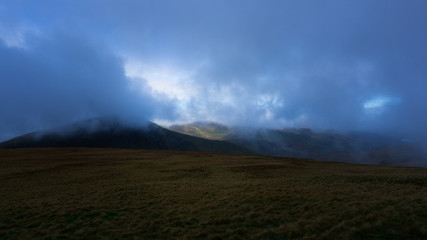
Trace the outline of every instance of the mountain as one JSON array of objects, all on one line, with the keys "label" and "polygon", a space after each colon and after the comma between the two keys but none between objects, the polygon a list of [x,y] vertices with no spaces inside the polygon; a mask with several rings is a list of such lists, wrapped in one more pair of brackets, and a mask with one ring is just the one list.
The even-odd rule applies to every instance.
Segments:
[{"label": "mountain", "polygon": [[76,123],[56,129],[46,131],[29,133],[0,143],[0,148],[18,148],[41,147],[81,147],[114,148],[149,149],[186,151],[209,152],[228,153],[235,154],[253,154],[254,152],[246,148],[226,141],[210,140],[187,135],[168,130],[153,123],[149,122],[139,125],[126,124],[116,119],[110,118],[95,118]]},{"label": "mountain", "polygon": [[420,166],[427,166],[427,157],[422,148],[417,143],[407,142],[403,141],[399,138],[364,132],[357,132],[341,133],[333,131],[314,131],[308,128],[292,129],[240,128],[239,127],[231,128],[222,125],[211,123],[204,123],[198,122],[184,125],[174,125],[170,129],[186,134],[209,138],[213,136],[219,136],[218,139],[222,139],[250,149],[263,155],[287,157],[307,158],[326,161],[336,161],[354,163],[389,165]]},{"label": "mountain", "polygon": [[0,143],[0,148],[56,147],[82,147],[152,149],[243,154],[258,154],[272,156],[300,158],[307,158],[325,161],[333,161],[355,163],[385,165],[416,166],[427,166],[427,158],[423,149],[418,144],[413,142],[403,141],[398,138],[369,133],[360,132],[340,133],[333,131],[314,131],[306,128],[294,129],[240,128],[236,127],[230,128],[221,124],[213,123],[197,122],[190,124],[170,126],[170,130],[149,122],[137,125],[125,123],[114,118],[94,118],[59,128],[40,132],[34,132]]}]

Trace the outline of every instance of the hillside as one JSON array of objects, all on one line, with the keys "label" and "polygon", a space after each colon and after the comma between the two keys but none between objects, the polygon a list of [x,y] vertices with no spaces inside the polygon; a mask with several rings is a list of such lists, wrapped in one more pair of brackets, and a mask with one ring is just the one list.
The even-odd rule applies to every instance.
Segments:
[{"label": "hillside", "polygon": [[210,122],[195,122],[190,124],[174,125],[173,125],[168,128],[174,131],[189,135],[208,139],[217,140],[224,140],[230,132],[229,128],[227,126],[216,123]]},{"label": "hillside", "polygon": [[176,239],[178,235],[182,239],[357,239],[427,239],[427,169],[346,164],[299,159],[244,155],[233,155],[206,153],[118,149],[81,149],[73,148],[51,149],[0,149],[0,239]]},{"label": "hillside", "polygon": [[0,143],[0,148],[18,148],[41,147],[81,147],[114,148],[148,149],[211,152],[243,154],[249,154],[254,152],[235,144],[223,141],[208,140],[175,132],[161,127],[153,123],[148,122],[138,126],[125,124],[116,119],[106,118],[95,118],[75,123],[71,125],[56,129],[31,133]]},{"label": "hillside", "polygon": [[294,129],[241,128],[237,127],[231,128],[222,125],[211,123],[207,124],[199,123],[191,123],[193,124],[175,125],[170,128],[173,130],[185,134],[209,138],[217,137],[247,148],[264,155],[272,156],[287,157],[307,158],[326,161],[336,161],[352,163],[409,166],[427,166],[427,158],[423,149],[417,143],[405,142],[401,141],[400,138],[371,133],[361,132],[355,132],[341,133],[333,131],[315,131],[306,128]]}]

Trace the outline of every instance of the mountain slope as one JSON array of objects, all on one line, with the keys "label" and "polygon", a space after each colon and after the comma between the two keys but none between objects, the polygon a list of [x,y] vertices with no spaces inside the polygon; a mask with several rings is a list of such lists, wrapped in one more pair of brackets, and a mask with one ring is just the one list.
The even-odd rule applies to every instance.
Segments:
[{"label": "mountain slope", "polygon": [[264,155],[286,157],[308,158],[317,160],[386,165],[423,166],[427,166],[427,159],[423,149],[418,144],[409,142],[403,142],[399,138],[384,136],[377,134],[360,132],[340,133],[332,131],[327,131],[319,132],[304,128],[300,129],[232,128],[212,123],[207,124],[195,123],[171,126],[171,129],[185,134],[194,135],[210,138],[216,134],[220,133],[221,138],[228,141],[247,148]]},{"label": "mountain slope", "polygon": [[115,119],[101,118],[96,118],[76,123],[59,129],[40,132],[36,132],[17,137],[7,141],[0,143],[0,148],[17,148],[40,147],[86,147],[109,148],[157,149],[162,150],[196,151],[241,154],[250,154],[254,152],[235,144],[223,141],[215,141],[177,133],[161,127],[153,123],[149,122],[143,126],[138,126],[126,125]]},{"label": "mountain slope", "polygon": [[178,132],[189,135],[208,139],[215,140],[224,140],[225,138],[229,133],[229,128],[226,126],[217,123],[209,122],[193,122],[195,123],[178,125],[173,125],[168,128],[172,130],[173,131]]}]

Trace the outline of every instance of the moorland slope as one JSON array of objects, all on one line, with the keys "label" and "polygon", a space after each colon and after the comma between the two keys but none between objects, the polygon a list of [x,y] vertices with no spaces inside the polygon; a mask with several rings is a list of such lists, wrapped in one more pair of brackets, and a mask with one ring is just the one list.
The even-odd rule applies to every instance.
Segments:
[{"label": "moorland slope", "polygon": [[0,239],[231,239],[427,239],[427,169],[349,164],[298,159],[243,155],[147,150],[54,148],[40,149],[0,149]]}]

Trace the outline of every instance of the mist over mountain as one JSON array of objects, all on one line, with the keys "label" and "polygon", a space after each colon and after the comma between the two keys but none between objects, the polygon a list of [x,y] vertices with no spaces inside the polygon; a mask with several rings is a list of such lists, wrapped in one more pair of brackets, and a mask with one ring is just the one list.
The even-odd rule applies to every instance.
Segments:
[{"label": "mist over mountain", "polygon": [[330,130],[326,131],[316,131],[306,128],[301,128],[297,129],[293,128],[280,129],[229,127],[219,124],[211,122],[195,122],[190,124],[174,125],[170,126],[171,130],[195,136],[203,137],[209,139],[222,139],[243,146],[260,154],[273,156],[305,158],[315,159],[325,161],[334,161],[367,164],[408,166],[427,166],[427,155],[422,147],[419,143],[411,142],[396,136],[390,136],[365,132],[339,132]]},{"label": "mist over mountain", "polygon": [[[211,124],[204,126],[185,126],[178,131],[190,133],[195,136],[219,140],[224,138],[267,155],[308,157],[325,160],[403,164],[421,159],[420,145],[427,149],[427,114],[425,110],[427,83],[427,34],[425,30],[427,2],[422,0],[402,1],[388,0],[366,1],[327,1],[249,0],[243,4],[239,1],[219,0],[206,2],[189,0],[175,1],[130,0],[123,2],[109,0],[101,1],[6,0],[0,3],[0,142],[33,131],[56,128],[91,118],[112,116],[126,122],[140,122],[145,119],[163,125],[200,121],[220,122],[230,126],[248,126],[246,130],[221,128]],[[65,141],[52,134],[49,141]],[[313,131],[318,129],[332,129],[337,132]],[[85,138],[93,133],[81,131]],[[301,128],[312,129],[313,132],[297,130]],[[111,141],[110,146],[122,145]]]},{"label": "mist over mountain", "polygon": [[80,147],[113,148],[148,149],[211,152],[241,154],[256,154],[281,157],[304,158],[326,161],[330,161],[365,164],[427,167],[427,155],[420,144],[396,137],[364,132],[352,132],[342,133],[334,131],[316,131],[306,128],[296,128],[278,129],[231,127],[212,122],[195,122],[190,124],[172,125],[167,129],[148,121],[136,122],[128,122],[112,117],[93,118],[56,128],[42,131],[32,132],[0,143],[0,148]]},{"label": "mist over mountain", "polygon": [[151,122],[146,121],[137,125],[133,124],[125,123],[115,118],[93,118],[55,129],[51,129],[39,132],[34,132],[17,137],[4,142],[0,143],[0,148],[4,148],[55,147],[80,147],[113,148],[147,149],[164,150],[193,151],[202,152],[212,152],[242,154],[250,154],[254,152],[235,144],[223,141],[214,141],[181,134],[161,127]]}]

